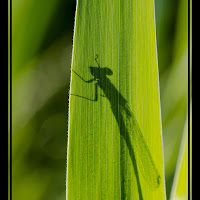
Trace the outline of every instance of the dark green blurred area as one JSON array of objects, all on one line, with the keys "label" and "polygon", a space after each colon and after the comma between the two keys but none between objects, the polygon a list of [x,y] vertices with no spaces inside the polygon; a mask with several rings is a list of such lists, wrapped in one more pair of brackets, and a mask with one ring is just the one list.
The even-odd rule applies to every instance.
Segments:
[{"label": "dark green blurred area", "polygon": [[[27,1],[23,0],[12,0],[12,123],[12,200],[23,200],[27,199],[32,200],[65,200],[66,161],[67,141],[68,97],[69,82],[72,50],[72,44],[74,24],[76,0],[31,0]],[[187,22],[187,0],[155,0],[158,57],[160,80],[161,105],[165,162],[167,196],[169,197],[181,139],[186,117],[187,103],[187,50],[188,41],[187,38],[188,31]]]}]

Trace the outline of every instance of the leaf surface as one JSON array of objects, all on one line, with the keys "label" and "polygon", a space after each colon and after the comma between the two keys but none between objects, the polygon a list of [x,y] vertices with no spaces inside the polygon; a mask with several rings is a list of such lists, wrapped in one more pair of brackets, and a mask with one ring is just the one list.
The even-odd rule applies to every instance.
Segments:
[{"label": "leaf surface", "polygon": [[141,1],[138,0],[116,1],[97,0],[93,1],[82,0],[77,2],[74,38],[70,90],[69,119],[69,130],[67,160],[67,199],[138,199],[142,200],[151,199],[157,199],[161,200],[165,198],[162,140],[161,133],[161,126],[158,71],[157,61],[154,10],[154,2],[149,0]]},{"label": "leaf surface", "polygon": [[185,126],[183,134],[182,141],[179,153],[177,165],[174,178],[172,190],[170,199],[173,200],[187,200],[188,198],[188,118],[185,123]]}]

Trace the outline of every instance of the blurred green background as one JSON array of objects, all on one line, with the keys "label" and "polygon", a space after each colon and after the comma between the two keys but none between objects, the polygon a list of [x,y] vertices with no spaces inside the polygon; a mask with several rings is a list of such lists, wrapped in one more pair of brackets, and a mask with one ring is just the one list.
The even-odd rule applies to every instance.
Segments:
[{"label": "blurred green background", "polygon": [[[65,194],[67,135],[68,103],[68,95],[73,35],[76,1],[74,0],[12,0],[12,200],[65,200]],[[160,79],[161,109],[162,121],[165,165],[166,187],[167,197],[169,197],[170,193],[185,121],[187,113],[188,71],[188,0],[155,0],[155,8],[158,58]]]}]

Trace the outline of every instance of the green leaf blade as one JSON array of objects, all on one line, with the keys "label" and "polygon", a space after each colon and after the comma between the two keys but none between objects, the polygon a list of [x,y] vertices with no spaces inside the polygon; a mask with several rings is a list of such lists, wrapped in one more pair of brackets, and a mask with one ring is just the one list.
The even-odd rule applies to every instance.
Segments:
[{"label": "green leaf blade", "polygon": [[78,2],[77,6],[75,28],[70,91],[69,122],[68,156],[67,171],[67,199],[165,199],[165,194],[163,168],[163,159],[161,129],[159,94],[157,61],[154,18],[154,7],[153,2],[147,0],[143,2],[130,0],[128,1],[88,1],[84,0]]},{"label": "green leaf blade", "polygon": [[172,191],[170,197],[171,200],[175,200],[177,199],[184,200],[188,199],[188,118],[185,123],[185,125],[183,133],[181,145],[179,153],[179,155],[176,168],[175,175],[173,183]]}]

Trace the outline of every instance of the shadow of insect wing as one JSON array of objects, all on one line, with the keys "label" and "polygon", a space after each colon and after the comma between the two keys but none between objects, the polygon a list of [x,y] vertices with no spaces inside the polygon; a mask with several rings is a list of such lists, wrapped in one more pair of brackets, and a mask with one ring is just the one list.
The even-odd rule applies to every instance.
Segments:
[{"label": "shadow of insect wing", "polygon": [[132,139],[133,144],[133,148],[135,153],[137,165],[139,170],[142,174],[144,178],[147,182],[149,185],[151,189],[155,190],[159,187],[161,180],[161,178],[156,167],[149,149],[145,141],[136,119],[133,119],[131,123],[130,128],[133,131],[129,131],[132,136],[133,140]]}]

